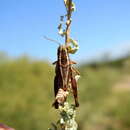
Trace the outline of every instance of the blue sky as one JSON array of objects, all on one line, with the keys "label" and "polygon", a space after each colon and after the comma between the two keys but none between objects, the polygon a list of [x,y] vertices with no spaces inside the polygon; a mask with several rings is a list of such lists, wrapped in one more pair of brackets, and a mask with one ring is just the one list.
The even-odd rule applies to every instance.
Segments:
[{"label": "blue sky", "polygon": [[[27,54],[33,57],[43,59],[49,59],[52,63],[52,61],[56,60],[56,53],[57,45],[49,41],[40,38],[45,35],[51,38],[62,42],[61,38],[57,33],[57,27],[59,23],[59,16],[65,14],[65,10],[63,0],[5,0],[1,0],[0,3],[0,51],[5,51],[10,55],[16,57],[25,54]],[[89,60],[98,56],[106,52],[110,52],[112,56],[113,55],[120,55],[124,53],[130,49],[130,0],[74,0],[77,10],[73,14],[72,28],[71,35],[74,39],[78,40],[80,48],[76,54],[71,57],[78,61],[82,61]]]}]

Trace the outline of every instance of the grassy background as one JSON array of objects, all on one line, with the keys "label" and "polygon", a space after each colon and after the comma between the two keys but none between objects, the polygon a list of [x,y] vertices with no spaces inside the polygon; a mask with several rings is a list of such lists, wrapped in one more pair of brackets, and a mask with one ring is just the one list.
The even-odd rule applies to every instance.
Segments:
[{"label": "grassy background", "polygon": [[[21,57],[17,59],[11,59],[4,55],[0,55],[0,122],[8,125],[15,128],[17,130],[46,130],[50,127],[50,123],[57,121],[58,115],[57,111],[50,106],[54,100],[53,87],[54,71],[54,67],[49,62],[43,61],[33,60],[26,56]],[[78,84],[80,106],[77,111],[77,120],[79,124],[79,130],[130,130],[130,115],[129,117],[130,104],[130,57],[126,57],[116,60],[87,64],[83,64],[78,67],[81,73],[81,77]]]}]

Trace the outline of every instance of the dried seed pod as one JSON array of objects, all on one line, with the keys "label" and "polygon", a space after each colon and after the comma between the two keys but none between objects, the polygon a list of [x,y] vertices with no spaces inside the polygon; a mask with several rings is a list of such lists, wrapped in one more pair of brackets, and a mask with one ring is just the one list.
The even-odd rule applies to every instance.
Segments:
[{"label": "dried seed pod", "polygon": [[64,90],[60,88],[61,89],[59,89],[54,102],[52,105],[53,106],[57,109],[58,109],[60,105],[63,105],[66,100],[68,93],[68,91],[64,91]]},{"label": "dried seed pod", "polygon": [[68,92],[63,90],[64,89],[59,89],[57,95],[56,94],[56,99],[59,104],[63,104],[65,101],[68,94]]}]

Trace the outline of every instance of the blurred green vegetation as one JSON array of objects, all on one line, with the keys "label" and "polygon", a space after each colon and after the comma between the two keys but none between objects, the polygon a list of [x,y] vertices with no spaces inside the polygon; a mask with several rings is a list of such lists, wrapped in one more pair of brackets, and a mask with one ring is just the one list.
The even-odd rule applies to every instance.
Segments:
[{"label": "blurred green vegetation", "polygon": [[[6,54],[0,52],[0,122],[8,125],[15,128],[17,130],[47,130],[50,126],[50,122],[56,122],[58,117],[58,112],[50,106],[54,100],[53,87],[54,71],[54,67],[49,62],[45,61],[35,60],[25,56],[14,59],[9,58]],[[108,61],[97,63],[85,64],[78,66],[81,73],[81,77],[78,84],[80,106],[77,110],[77,120],[79,124],[79,130],[130,130],[130,118],[129,114],[130,106],[130,88],[125,89],[123,92],[125,86],[119,87],[115,84],[122,84],[126,81],[122,80],[125,77],[130,77],[130,57],[124,57],[124,58],[106,62]],[[129,80],[129,87],[130,87],[130,79]],[[119,91],[118,89],[123,89]]]}]

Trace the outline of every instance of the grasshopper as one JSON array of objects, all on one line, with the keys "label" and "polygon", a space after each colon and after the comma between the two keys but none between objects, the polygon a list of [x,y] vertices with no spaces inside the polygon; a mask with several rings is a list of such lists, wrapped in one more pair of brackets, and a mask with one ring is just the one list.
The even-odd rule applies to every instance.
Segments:
[{"label": "grasshopper", "polygon": [[72,65],[77,63],[74,63],[76,62],[70,60],[69,55],[69,53],[73,54],[74,53],[78,50],[78,46],[76,42],[71,41],[74,47],[75,45],[75,48],[70,47],[72,46],[61,45],[58,47],[57,56],[58,60],[53,63],[54,64],[56,64],[55,73],[54,84],[54,88],[55,98],[56,98],[53,104],[53,105],[57,110],[59,106],[60,105],[64,105],[62,104],[66,101],[67,95],[69,91],[70,88],[70,86],[73,91],[73,95],[75,100],[75,106],[77,107],[79,106],[77,90],[77,85],[76,76],[80,74],[79,73],[75,68],[74,69]]}]

